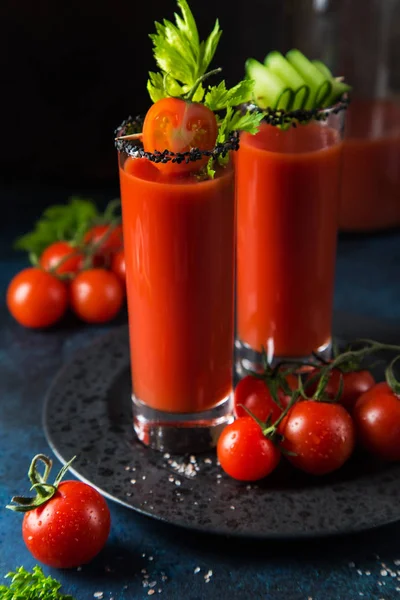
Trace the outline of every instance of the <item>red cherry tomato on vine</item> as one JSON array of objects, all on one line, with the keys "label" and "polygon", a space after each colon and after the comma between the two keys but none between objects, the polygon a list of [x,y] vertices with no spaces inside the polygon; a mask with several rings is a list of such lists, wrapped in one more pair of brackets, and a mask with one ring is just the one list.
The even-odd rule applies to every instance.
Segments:
[{"label": "red cherry tomato on vine", "polygon": [[[340,382],[341,376],[343,384],[342,393],[338,401],[351,413],[359,396],[375,385],[375,380],[372,374],[367,369],[345,372],[343,372],[339,369],[333,368],[330,372],[328,382],[325,391],[328,397],[332,400],[336,398],[340,388]],[[308,395],[313,395],[317,387],[317,383],[313,383],[305,388]],[[308,379],[314,376],[317,371],[315,370],[310,372]]]},{"label": "red cherry tomato on vine", "polygon": [[[217,136],[217,123],[214,113],[207,107],[199,103],[186,101],[178,98],[167,97],[155,102],[147,113],[143,125],[143,145],[145,151],[150,152],[169,150],[175,153],[181,153],[189,151],[193,148],[198,148],[202,150],[210,150],[214,148]],[[209,158],[205,157],[199,160],[192,161],[187,164],[183,160],[180,164],[171,162],[165,163],[156,163],[157,168],[166,173],[181,174],[199,170],[207,164]]]},{"label": "red cherry tomato on vine", "polygon": [[116,317],[122,306],[124,299],[124,291],[123,286],[116,275],[112,272],[105,269],[96,268],[83,271],[78,274],[71,284],[70,289],[70,300],[71,306],[76,315],[84,321],[91,323],[103,323],[111,320]]},{"label": "red cherry tomato on vine", "polygon": [[111,266],[111,270],[117,275],[121,282],[125,285],[126,279],[126,270],[125,255],[123,249],[115,254],[112,258]]},{"label": "red cherry tomato on vine", "polygon": [[123,245],[122,225],[97,225],[89,229],[85,235],[84,238],[85,243],[96,246],[95,257],[95,266],[102,266],[106,260],[110,260],[111,256],[122,249]]},{"label": "red cherry tomato on vine", "polygon": [[87,484],[77,481],[65,481],[60,483],[54,496],[44,504],[37,508],[26,513],[23,520],[22,531],[24,542],[35,559],[49,566],[56,568],[72,568],[89,562],[97,555],[106,543],[110,530],[110,512],[106,502],[99,492]]},{"label": "red cherry tomato on vine", "polygon": [[77,251],[70,243],[63,241],[59,241],[51,244],[45,249],[40,257],[39,263],[42,268],[47,271],[52,271],[59,275],[67,273],[77,274],[82,268],[84,259],[83,254]]},{"label": "red cherry tomato on vine", "polygon": [[242,481],[256,481],[263,478],[272,472],[277,466],[279,462],[281,453],[272,441],[264,436],[261,428],[252,417],[247,416],[239,418],[224,428],[219,438],[217,446],[217,456],[223,470],[233,478]]},{"label": "red cherry tomato on vine", "polygon": [[[262,421],[266,421],[270,415],[272,422],[276,421],[281,414],[283,409],[289,404],[290,396],[285,394],[280,387],[277,394],[282,410],[274,400],[268,387],[264,380],[258,378],[251,375],[248,375],[239,381],[235,389],[234,396],[234,413],[236,417],[242,417],[248,415],[243,406],[250,410],[253,415]],[[285,376],[287,384],[291,390],[297,389],[298,383],[296,376],[291,374]]]},{"label": "red cherry tomato on vine", "polygon": [[322,475],[339,469],[348,459],[353,452],[355,441],[354,425],[351,416],[341,404],[310,400],[301,400],[290,409],[288,414],[283,420],[279,431],[284,437],[282,444],[283,448],[295,454],[286,456],[292,464],[303,471],[316,475]]},{"label": "red cherry tomato on vine", "polygon": [[38,268],[33,267],[25,269],[19,273],[13,278],[8,287],[6,300],[8,308],[11,314],[21,325],[31,328],[43,328],[48,327],[59,321],[66,311],[68,304],[68,293],[66,285],[54,276]]},{"label": "red cherry tomato on vine", "polygon": [[400,396],[395,394],[386,382],[381,382],[360,396],[356,403],[353,414],[358,438],[361,444],[370,452],[374,455],[389,461],[400,461]]}]

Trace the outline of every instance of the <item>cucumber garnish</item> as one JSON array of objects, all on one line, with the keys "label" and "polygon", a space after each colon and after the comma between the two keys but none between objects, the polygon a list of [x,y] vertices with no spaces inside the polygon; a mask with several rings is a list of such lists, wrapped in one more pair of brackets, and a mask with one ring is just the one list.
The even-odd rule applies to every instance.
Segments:
[{"label": "cucumber garnish", "polygon": [[280,108],[285,110],[290,109],[292,102],[293,94],[293,90],[285,84],[285,82],[276,74],[271,71],[256,59],[250,58],[245,62],[246,75],[255,82],[253,93],[255,102],[260,108],[265,109],[269,107],[274,108]]},{"label": "cucumber garnish", "polygon": [[253,58],[246,60],[246,76],[255,82],[252,101],[262,109],[282,109],[286,111],[307,110],[315,110],[327,108],[336,104],[345,93],[350,91],[351,87],[342,81],[342,78],[335,78],[327,66],[320,60],[309,60],[303,53],[296,49],[292,49],[284,55],[276,50],[271,52],[264,58],[264,64]]}]

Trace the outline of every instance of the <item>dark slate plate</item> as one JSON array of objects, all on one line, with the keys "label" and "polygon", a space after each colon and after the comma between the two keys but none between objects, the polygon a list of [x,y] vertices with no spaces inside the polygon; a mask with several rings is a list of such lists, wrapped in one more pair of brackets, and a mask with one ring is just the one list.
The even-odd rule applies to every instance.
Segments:
[{"label": "dark slate plate", "polygon": [[[213,453],[198,455],[189,468],[190,457],[171,457],[149,450],[135,439],[131,422],[128,336],[124,327],[108,333],[77,354],[72,362],[59,373],[48,392],[44,413],[44,426],[49,445],[63,463],[77,454],[72,470],[77,477],[92,484],[107,497],[141,513],[169,523],[204,532],[269,539],[318,536],[354,532],[400,520],[400,465],[379,464],[362,455],[356,455],[337,473],[319,479],[294,470],[284,460],[273,475],[260,484],[247,485],[236,482],[221,473]],[[393,328],[388,328],[386,338],[392,338]],[[358,335],[351,318],[352,333]],[[382,335],[374,338],[384,341]]]}]

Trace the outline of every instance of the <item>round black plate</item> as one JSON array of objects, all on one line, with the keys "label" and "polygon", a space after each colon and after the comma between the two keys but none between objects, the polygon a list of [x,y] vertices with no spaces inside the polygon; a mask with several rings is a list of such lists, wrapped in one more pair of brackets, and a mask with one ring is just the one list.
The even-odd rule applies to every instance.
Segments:
[{"label": "round black plate", "polygon": [[107,497],[139,512],[172,524],[211,533],[262,538],[282,538],[350,533],[400,520],[400,465],[379,464],[364,456],[354,456],[338,473],[322,478],[311,477],[294,470],[284,460],[274,474],[258,485],[241,484],[225,476],[217,465],[214,452],[193,457],[170,457],[148,449],[136,440],[133,433],[131,414],[128,333],[124,326],[109,333],[77,354],[70,364],[59,373],[47,395],[44,414],[45,433],[52,450],[64,463],[76,454],[72,469],[78,478],[91,483]]}]

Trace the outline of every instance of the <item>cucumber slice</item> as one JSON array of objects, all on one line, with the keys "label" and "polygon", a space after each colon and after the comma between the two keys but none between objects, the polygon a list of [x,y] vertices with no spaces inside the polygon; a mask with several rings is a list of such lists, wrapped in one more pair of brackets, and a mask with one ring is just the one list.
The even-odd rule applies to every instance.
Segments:
[{"label": "cucumber slice", "polygon": [[332,72],[330,70],[322,61],[318,60],[314,60],[313,59],[312,64],[315,65],[324,76],[330,79],[333,78]]},{"label": "cucumber slice", "polygon": [[298,72],[286,59],[279,51],[272,51],[265,57],[264,64],[265,66],[279,77],[289,86],[294,90],[296,90],[305,85],[305,81]]},{"label": "cucumber slice", "polygon": [[[255,103],[262,109],[278,107],[278,102],[282,104],[285,97],[288,102],[291,90],[285,84],[280,77],[275,74],[268,69],[261,63],[255,59],[251,58],[246,61],[245,66],[246,75],[255,82],[253,93]],[[284,108],[281,104],[280,108]]]},{"label": "cucumber slice", "polygon": [[293,90],[293,97],[291,106],[289,108],[296,110],[304,107],[307,101],[309,94],[309,89],[304,80],[298,72],[279,51],[272,51],[265,57],[264,64],[267,68],[280,77],[285,84]]},{"label": "cucumber slice", "polygon": [[339,79],[333,78],[331,81],[331,91],[328,97],[324,100],[323,105],[322,103],[323,108],[327,108],[337,103],[343,95],[345,93],[349,92],[353,88]]},{"label": "cucumber slice", "polygon": [[293,49],[287,52],[286,57],[290,63],[299,73],[309,87],[310,92],[304,108],[311,109],[318,106],[317,102],[320,97],[327,97],[326,85],[330,78],[327,77],[310,61],[297,49]]}]

